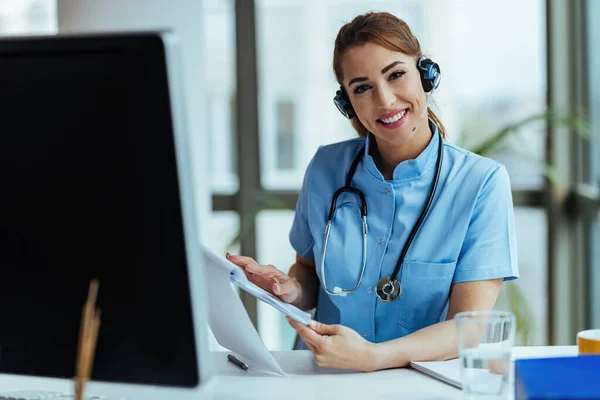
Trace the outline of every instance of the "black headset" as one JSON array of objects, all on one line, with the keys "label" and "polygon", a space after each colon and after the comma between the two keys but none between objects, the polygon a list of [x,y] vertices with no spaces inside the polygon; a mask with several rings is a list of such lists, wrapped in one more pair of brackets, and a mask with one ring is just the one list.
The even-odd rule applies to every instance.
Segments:
[{"label": "black headset", "polygon": [[[420,72],[422,85],[425,92],[428,93],[439,86],[441,75],[441,71],[439,65],[428,58],[421,56],[417,62],[417,68]],[[333,99],[335,105],[344,116],[349,119],[356,117],[356,114],[354,110],[343,86],[340,86],[340,89],[336,91],[336,95]]]}]

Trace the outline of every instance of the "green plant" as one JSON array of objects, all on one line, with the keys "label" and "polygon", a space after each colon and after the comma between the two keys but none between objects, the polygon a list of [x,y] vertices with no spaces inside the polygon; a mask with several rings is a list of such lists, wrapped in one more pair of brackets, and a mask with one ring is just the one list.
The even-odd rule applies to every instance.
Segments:
[{"label": "green plant", "polygon": [[[506,125],[489,135],[477,135],[467,131],[462,133],[459,145],[466,148],[475,153],[484,156],[489,156],[504,150],[508,150],[513,154],[524,160],[540,164],[544,174],[553,185],[564,185],[559,180],[554,167],[543,160],[536,160],[529,154],[520,150],[514,146],[510,147],[508,144],[509,139],[516,137],[521,134],[524,128],[530,128],[537,123],[544,131],[548,126],[561,127],[567,128],[570,131],[574,132],[585,138],[589,138],[592,133],[592,126],[590,122],[580,117],[569,115],[564,115],[556,111],[549,109],[544,112],[531,115]],[[474,144],[469,144],[475,136],[485,136],[481,142]]]}]

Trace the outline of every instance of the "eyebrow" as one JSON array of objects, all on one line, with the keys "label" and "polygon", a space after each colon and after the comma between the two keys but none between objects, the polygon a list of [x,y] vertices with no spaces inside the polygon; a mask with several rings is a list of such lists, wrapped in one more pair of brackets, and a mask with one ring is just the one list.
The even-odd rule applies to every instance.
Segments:
[{"label": "eyebrow", "polygon": [[[400,61],[396,61],[383,68],[381,72],[383,74],[384,74],[388,71],[394,67],[399,64],[404,64],[404,62]],[[353,78],[348,84],[350,87],[353,83],[366,81],[369,79],[366,77],[356,77],[358,78]]]}]

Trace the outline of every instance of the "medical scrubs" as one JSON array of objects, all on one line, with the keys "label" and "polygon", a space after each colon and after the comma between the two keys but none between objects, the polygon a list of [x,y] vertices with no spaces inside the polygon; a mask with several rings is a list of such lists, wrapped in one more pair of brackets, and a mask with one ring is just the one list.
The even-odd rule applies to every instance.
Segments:
[{"label": "medical scrubs", "polygon": [[[317,273],[321,281],[321,261],[325,228],[333,194],[344,182],[352,161],[364,145],[364,154],[351,183],[364,193],[368,209],[367,261],[363,279],[357,290],[345,296],[333,296],[320,289],[315,319],[326,324],[341,324],[353,329],[369,341],[382,342],[401,337],[446,319],[451,287],[453,283],[501,278],[509,280],[518,278],[516,241],[510,183],[505,167],[496,162],[455,146],[440,138],[435,123],[428,121],[434,133],[427,147],[416,159],[406,160],[395,167],[392,180],[385,180],[377,168],[371,153],[376,144],[373,136],[354,139],[321,147],[311,161],[306,171],[290,235],[290,242],[298,254],[315,261]],[[358,280],[362,266],[363,234],[359,198],[350,192],[339,196],[326,252],[325,269],[326,281],[330,291],[336,286],[346,289],[352,288]],[[438,186],[429,211],[406,256],[398,275],[403,289],[398,301],[387,303],[377,299],[374,288],[379,279],[392,273],[404,245],[428,197],[435,174],[439,140],[443,140],[443,161]]]}]

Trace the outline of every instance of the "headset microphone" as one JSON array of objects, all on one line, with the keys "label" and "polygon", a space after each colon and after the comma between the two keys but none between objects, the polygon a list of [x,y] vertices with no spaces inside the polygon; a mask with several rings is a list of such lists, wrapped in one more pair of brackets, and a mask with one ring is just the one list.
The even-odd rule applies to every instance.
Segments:
[{"label": "headset microphone", "polygon": [[433,94],[435,90],[435,89],[436,88],[432,89],[430,93],[427,94],[428,98],[424,109],[419,119],[414,127],[411,132],[414,132],[417,128],[425,116],[429,107],[432,97]]}]

